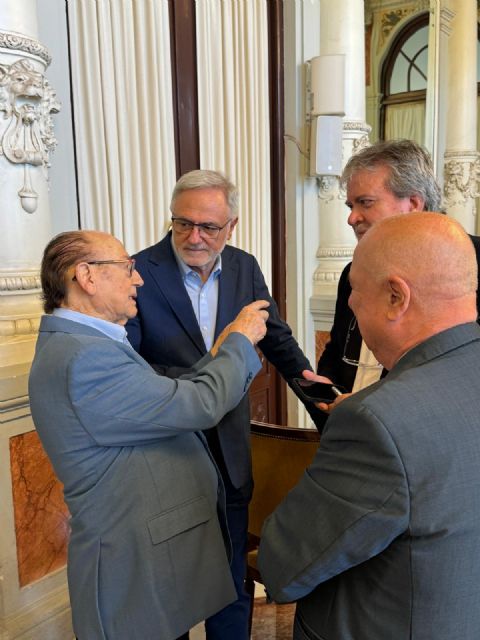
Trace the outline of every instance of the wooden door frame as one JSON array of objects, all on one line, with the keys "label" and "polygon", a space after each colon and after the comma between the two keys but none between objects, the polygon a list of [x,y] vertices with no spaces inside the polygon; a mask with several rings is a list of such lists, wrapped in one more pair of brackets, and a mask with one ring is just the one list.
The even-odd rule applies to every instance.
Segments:
[{"label": "wooden door frame", "polygon": [[[283,0],[265,0],[267,5],[270,121],[271,197],[272,277],[272,295],[278,306],[281,317],[286,317],[286,242],[284,134],[284,91]],[[177,180],[183,173],[200,167],[198,104],[195,14],[195,0],[169,0],[172,67],[172,80]],[[287,417],[286,385],[279,374],[272,367],[274,379],[274,423],[286,425]]]}]

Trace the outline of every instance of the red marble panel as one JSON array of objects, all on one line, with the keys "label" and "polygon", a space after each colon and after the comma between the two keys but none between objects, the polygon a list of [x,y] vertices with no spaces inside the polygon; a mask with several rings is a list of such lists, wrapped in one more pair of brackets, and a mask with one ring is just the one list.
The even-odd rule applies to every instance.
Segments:
[{"label": "red marble panel", "polygon": [[326,344],[330,338],[330,332],[326,331],[315,331],[316,354],[316,363],[322,354]]},{"label": "red marble panel", "polygon": [[65,565],[69,530],[69,514],[63,499],[63,487],[56,477],[35,431],[10,438],[10,457],[13,493],[14,514],[19,576],[20,586],[24,586]]}]

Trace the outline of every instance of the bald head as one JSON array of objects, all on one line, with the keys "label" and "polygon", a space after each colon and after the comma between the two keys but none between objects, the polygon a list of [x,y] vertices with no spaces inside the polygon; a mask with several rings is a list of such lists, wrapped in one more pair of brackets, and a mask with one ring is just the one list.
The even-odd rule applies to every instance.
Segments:
[{"label": "bald head", "polygon": [[[397,357],[416,344],[443,330],[465,322],[476,321],[477,262],[473,243],[460,225],[454,220],[438,213],[410,213],[389,218],[376,223],[364,236],[355,250],[351,273],[352,293],[350,304],[357,317],[362,335],[369,346],[375,352],[365,336],[369,335],[372,344],[389,343],[390,354],[377,356],[384,366],[391,367],[393,362],[387,364],[384,358],[391,359],[395,351]],[[386,320],[372,329],[368,314],[363,315],[364,307],[362,303],[366,297],[371,298],[370,302],[378,313],[377,320]],[[376,333],[386,334],[380,338]]]},{"label": "bald head", "polygon": [[477,287],[477,263],[473,243],[458,222],[439,213],[413,213],[406,216],[396,216],[378,223],[367,233],[355,252],[356,258],[362,262],[374,278],[384,278],[391,273],[401,276],[407,280],[421,300],[433,303],[459,298],[469,294],[475,294]]}]

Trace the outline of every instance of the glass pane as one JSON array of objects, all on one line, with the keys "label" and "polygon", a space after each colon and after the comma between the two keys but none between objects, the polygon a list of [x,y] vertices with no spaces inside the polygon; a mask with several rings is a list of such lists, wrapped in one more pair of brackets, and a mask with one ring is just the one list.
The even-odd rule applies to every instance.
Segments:
[{"label": "glass pane", "polygon": [[400,53],[397,57],[392,71],[392,75],[390,81],[390,94],[396,94],[394,93],[404,92],[408,90],[407,78],[409,64],[402,54]]},{"label": "glass pane", "polygon": [[409,90],[413,91],[422,89],[426,89],[426,81],[424,77],[417,71],[415,67],[412,66],[410,76],[410,85]]},{"label": "glass pane", "polygon": [[424,46],[428,44],[428,26],[426,26],[421,28],[411,35],[407,40],[402,47],[402,49],[406,55],[410,58],[414,58],[418,51]]},{"label": "glass pane", "polygon": [[[425,48],[420,52],[414,60],[415,67],[423,73],[424,77],[423,81],[423,85],[419,87],[415,87],[415,88],[424,89],[426,88],[427,81],[426,80],[427,76],[428,64],[428,48]],[[413,91],[414,87],[411,87]]]}]

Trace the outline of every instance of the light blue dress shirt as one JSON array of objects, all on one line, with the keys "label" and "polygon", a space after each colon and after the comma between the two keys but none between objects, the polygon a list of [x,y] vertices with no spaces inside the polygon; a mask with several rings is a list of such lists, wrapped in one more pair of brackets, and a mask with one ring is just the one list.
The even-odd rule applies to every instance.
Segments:
[{"label": "light blue dress shirt", "polygon": [[211,349],[214,341],[218,303],[219,279],[222,267],[221,262],[221,254],[217,258],[207,281],[203,283],[199,274],[186,264],[181,258],[176,250],[172,237],[172,248],[187,292],[191,301],[194,312],[204,340],[207,352]]},{"label": "light blue dress shirt", "polygon": [[76,322],[82,324],[87,325],[105,334],[109,337],[117,341],[131,346],[128,340],[126,331],[124,326],[120,325],[95,317],[84,314],[79,312],[64,308],[55,308],[52,315]]}]

